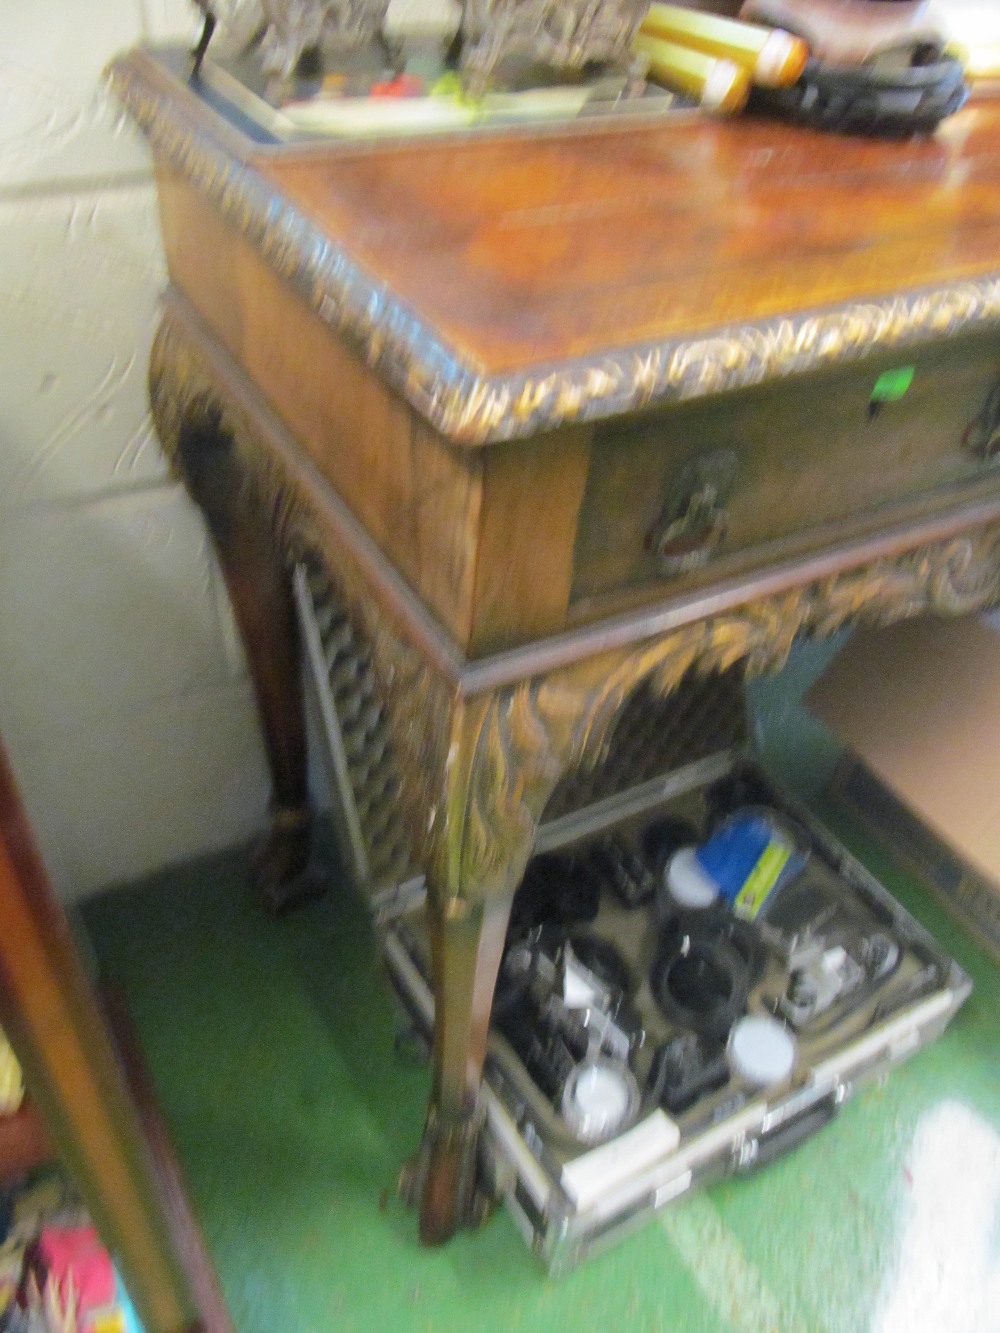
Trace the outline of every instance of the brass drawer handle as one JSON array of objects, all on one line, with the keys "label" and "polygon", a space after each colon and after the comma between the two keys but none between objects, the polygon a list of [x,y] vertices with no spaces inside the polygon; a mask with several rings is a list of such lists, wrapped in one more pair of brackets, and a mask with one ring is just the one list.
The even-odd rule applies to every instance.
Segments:
[{"label": "brass drawer handle", "polygon": [[978,459],[987,462],[992,462],[1000,456],[1000,382],[991,391],[981,412],[969,425],[963,435],[962,443],[964,449]]},{"label": "brass drawer handle", "polygon": [[693,571],[705,565],[713,552],[725,539],[728,526],[728,514],[720,499],[717,486],[711,482],[706,482],[689,496],[681,511],[668,518],[661,518],[647,536],[646,546],[654,555],[662,573],[675,576]]}]

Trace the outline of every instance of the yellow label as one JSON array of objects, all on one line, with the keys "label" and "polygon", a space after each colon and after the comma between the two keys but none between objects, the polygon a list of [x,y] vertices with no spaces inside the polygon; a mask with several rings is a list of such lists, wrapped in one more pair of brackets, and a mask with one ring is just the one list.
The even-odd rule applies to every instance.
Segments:
[{"label": "yellow label", "polygon": [[110,1312],[98,1314],[92,1322],[90,1333],[126,1333],[127,1329],[124,1315],[119,1309]]},{"label": "yellow label", "polygon": [[0,1031],[0,1115],[12,1115],[19,1109],[24,1097],[24,1087],[21,1069],[13,1052],[2,1031]]},{"label": "yellow label", "polygon": [[778,879],[791,854],[791,846],[778,842],[771,842],[762,852],[735,900],[734,907],[738,914],[750,919],[755,918]]}]

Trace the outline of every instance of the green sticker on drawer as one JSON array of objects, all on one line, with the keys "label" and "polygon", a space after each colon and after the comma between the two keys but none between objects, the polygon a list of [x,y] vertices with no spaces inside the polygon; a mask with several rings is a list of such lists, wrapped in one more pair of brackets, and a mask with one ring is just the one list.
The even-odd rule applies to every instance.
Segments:
[{"label": "green sticker on drawer", "polygon": [[874,403],[889,403],[899,401],[909,389],[913,381],[915,373],[915,366],[907,366],[889,370],[880,375],[876,381],[872,391],[870,401]]}]

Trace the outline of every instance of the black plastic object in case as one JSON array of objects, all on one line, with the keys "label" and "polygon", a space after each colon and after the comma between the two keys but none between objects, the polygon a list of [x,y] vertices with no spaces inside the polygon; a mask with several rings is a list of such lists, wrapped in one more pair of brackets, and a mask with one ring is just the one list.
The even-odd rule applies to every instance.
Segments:
[{"label": "black plastic object in case", "polygon": [[750,806],[769,806],[772,800],[771,790],[761,775],[750,769],[739,768],[714,782],[706,789],[704,798],[709,817],[709,833],[719,823],[739,809]]},{"label": "black plastic object in case", "polygon": [[493,1004],[492,1025],[505,1036],[535,1084],[561,1116],[568,1130],[583,1142],[595,1142],[620,1129],[637,1114],[640,1102],[638,1086],[629,1065],[630,1056],[644,1044],[645,1033],[640,1017],[627,996],[635,986],[633,975],[615,945],[600,936],[580,932],[567,941],[556,928],[543,927],[510,944],[502,962]]},{"label": "black plastic object in case", "polygon": [[658,883],[658,874],[620,837],[608,836],[598,840],[590,850],[589,862],[595,874],[619,899],[627,908],[638,908],[653,900]]},{"label": "black plastic object in case", "polygon": [[735,1021],[745,1009],[749,991],[749,979],[746,966],[736,949],[723,941],[702,936],[684,934],[668,942],[654,961],[650,981],[652,993],[665,1016],[678,1026],[709,1038],[724,1039]]},{"label": "black plastic object in case", "polygon": [[699,843],[702,836],[695,824],[687,819],[675,816],[662,816],[646,826],[641,837],[641,845],[644,856],[654,871],[658,882],[672,855],[681,848]]},{"label": "black plastic object in case", "polygon": [[756,984],[763,974],[766,963],[766,950],[758,929],[753,923],[721,909],[709,927],[716,938],[730,945],[739,955],[747,970],[749,986]]},{"label": "black plastic object in case", "polygon": [[917,51],[912,64],[902,67],[888,61],[881,64],[875,61],[853,67],[830,66],[811,59],[799,81],[790,88],[753,90],[750,109],[769,112],[819,129],[874,136],[897,137],[931,133],[942,120],[959,110],[969,95],[961,62],[952,56],[934,52],[925,55]]},{"label": "black plastic object in case", "polygon": [[536,927],[550,925],[567,927],[580,923],[589,923],[596,917],[600,904],[601,886],[593,868],[586,859],[557,854],[544,854],[535,857],[530,861],[521,884],[514,895],[508,934],[512,937],[526,933]]},{"label": "black plastic object in case", "polygon": [[756,984],[763,974],[766,963],[767,953],[759,928],[753,922],[736,916],[722,904],[716,903],[705,909],[674,909],[662,923],[661,950],[668,951],[681,949],[684,937],[727,944],[738,954],[746,969],[748,987]]},{"label": "black plastic object in case", "polygon": [[730,1073],[724,1043],[705,1040],[694,1034],[686,1033],[667,1041],[656,1050],[652,1058],[647,1085],[647,1094],[650,1100],[672,1114],[681,1114],[695,1103],[700,1097],[723,1087],[729,1081]]},{"label": "black plastic object in case", "polygon": [[624,996],[633,994],[636,988],[636,980],[631,969],[620,951],[611,940],[592,932],[576,932],[570,936],[569,946],[576,959],[609,991]]},{"label": "black plastic object in case", "polygon": [[557,1104],[572,1073],[586,1058],[589,1047],[588,1034],[579,1027],[563,1025],[529,990],[521,998],[519,1003],[513,1004],[496,1016],[496,1025],[508,1041],[537,1086],[550,1101]]}]

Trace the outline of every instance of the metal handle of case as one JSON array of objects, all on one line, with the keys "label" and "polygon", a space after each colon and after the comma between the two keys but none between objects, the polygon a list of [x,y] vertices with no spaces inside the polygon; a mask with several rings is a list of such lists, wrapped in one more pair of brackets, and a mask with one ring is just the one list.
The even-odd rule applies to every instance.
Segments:
[{"label": "metal handle of case", "polygon": [[705,482],[688,496],[681,510],[668,518],[661,517],[648,534],[645,545],[654,555],[662,573],[669,575],[683,574],[702,567],[725,538],[728,526],[728,515],[725,507],[720,501],[717,485],[713,482]]},{"label": "metal handle of case", "polygon": [[966,429],[962,439],[963,448],[981,461],[992,462],[1000,458],[1000,381],[990,391],[982,410]]},{"label": "metal handle of case", "polygon": [[768,1133],[747,1138],[740,1143],[733,1155],[733,1170],[738,1173],[747,1173],[771,1162],[798,1145],[832,1120],[837,1111],[839,1103],[835,1094],[816,1103]]}]

